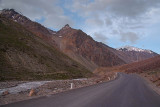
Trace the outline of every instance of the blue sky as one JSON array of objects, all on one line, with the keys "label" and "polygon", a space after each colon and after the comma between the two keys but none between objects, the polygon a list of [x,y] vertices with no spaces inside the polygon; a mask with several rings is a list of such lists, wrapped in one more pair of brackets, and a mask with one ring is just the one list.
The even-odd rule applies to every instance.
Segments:
[{"label": "blue sky", "polygon": [[127,45],[135,46],[141,48],[150,49],[158,53],[160,53],[160,23],[160,0],[13,0],[0,0],[0,9],[8,8],[12,8],[26,16],[30,18],[31,20],[36,21],[47,27],[57,31],[61,28],[66,24],[68,24],[72,27],[77,29],[81,29],[89,35],[93,37],[97,41],[102,42],[112,47],[117,48]]}]

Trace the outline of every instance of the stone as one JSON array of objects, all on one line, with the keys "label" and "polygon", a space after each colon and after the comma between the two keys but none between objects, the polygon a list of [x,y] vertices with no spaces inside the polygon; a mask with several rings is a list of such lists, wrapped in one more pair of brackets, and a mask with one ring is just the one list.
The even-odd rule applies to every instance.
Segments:
[{"label": "stone", "polygon": [[8,95],[10,93],[8,91],[4,91],[2,94],[2,96]]},{"label": "stone", "polygon": [[34,89],[31,89],[29,93],[29,95],[30,97],[36,94]]}]

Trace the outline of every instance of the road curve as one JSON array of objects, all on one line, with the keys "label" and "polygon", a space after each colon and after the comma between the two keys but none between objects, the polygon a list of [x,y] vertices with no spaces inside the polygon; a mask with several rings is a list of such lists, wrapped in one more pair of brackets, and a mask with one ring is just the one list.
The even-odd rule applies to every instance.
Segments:
[{"label": "road curve", "polygon": [[160,107],[160,96],[151,89],[144,80],[135,74],[129,74],[119,73],[119,77],[116,80],[91,86],[73,90],[53,95],[49,96],[42,97],[34,99],[18,102],[6,105],[3,106],[6,107]]}]

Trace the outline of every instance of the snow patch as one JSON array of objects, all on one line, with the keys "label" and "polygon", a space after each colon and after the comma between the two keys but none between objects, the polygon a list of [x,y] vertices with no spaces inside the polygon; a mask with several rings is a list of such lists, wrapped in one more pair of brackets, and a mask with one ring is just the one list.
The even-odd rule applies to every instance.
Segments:
[{"label": "snow patch", "polygon": [[141,52],[154,53],[150,50],[142,49],[131,46],[123,46],[125,47],[117,48],[117,50],[124,51],[122,50],[128,51],[132,51]]},{"label": "snow patch", "polygon": [[79,78],[77,79],[71,79],[74,80],[87,80],[87,78]]}]

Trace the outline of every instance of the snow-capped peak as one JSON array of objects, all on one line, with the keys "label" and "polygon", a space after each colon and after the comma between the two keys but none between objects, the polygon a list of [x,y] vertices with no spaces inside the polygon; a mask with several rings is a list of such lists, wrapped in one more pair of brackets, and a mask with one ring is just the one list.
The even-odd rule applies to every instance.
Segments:
[{"label": "snow-capped peak", "polygon": [[154,53],[150,50],[148,50],[135,47],[131,46],[123,46],[125,47],[117,48],[117,50],[124,51],[132,51],[141,52]]}]

